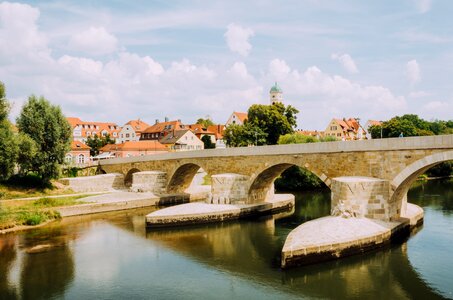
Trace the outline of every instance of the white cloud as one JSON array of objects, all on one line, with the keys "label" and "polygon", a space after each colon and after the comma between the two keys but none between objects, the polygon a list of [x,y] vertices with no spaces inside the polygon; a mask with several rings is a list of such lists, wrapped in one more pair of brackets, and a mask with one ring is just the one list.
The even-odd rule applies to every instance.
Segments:
[{"label": "white cloud", "polygon": [[247,56],[251,50],[252,46],[249,42],[249,38],[254,35],[254,31],[250,28],[245,28],[232,23],[227,26],[227,31],[224,35],[226,39],[227,44],[231,51],[236,52],[243,56]]},{"label": "white cloud", "polygon": [[[38,62],[36,61],[48,60],[51,52],[47,45],[47,39],[45,35],[39,31],[36,23],[41,12],[37,9],[25,4],[4,2],[0,4],[0,63],[4,64],[13,65],[19,62],[29,61]],[[19,58],[18,62],[15,58]]]},{"label": "white cloud", "polygon": [[269,64],[269,75],[273,77],[274,81],[279,81],[284,80],[284,79],[291,71],[290,67],[287,64],[284,60],[277,59],[273,59]]},{"label": "white cloud", "polygon": [[423,14],[424,13],[428,12],[431,8],[432,2],[432,0],[414,0],[415,5],[418,12]]},{"label": "white cloud", "polygon": [[73,35],[69,42],[69,46],[74,50],[83,52],[90,55],[102,55],[111,53],[117,50],[118,45],[118,41],[116,37],[108,32],[104,27],[91,27],[86,30]]},{"label": "white cloud", "polygon": [[354,61],[349,54],[337,54],[335,53],[331,55],[331,59],[339,62],[342,66],[348,73],[353,74],[359,73],[359,71]]},{"label": "white cloud", "polygon": [[412,60],[406,63],[406,75],[411,85],[415,85],[417,83],[421,80],[421,71],[418,63],[416,60]]}]

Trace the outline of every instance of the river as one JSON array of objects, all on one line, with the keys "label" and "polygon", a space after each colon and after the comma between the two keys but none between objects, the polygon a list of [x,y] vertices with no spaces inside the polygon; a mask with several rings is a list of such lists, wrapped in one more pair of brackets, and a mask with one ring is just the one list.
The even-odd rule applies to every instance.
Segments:
[{"label": "river", "polygon": [[145,230],[144,215],[154,209],[144,209],[99,215],[67,218],[43,227],[15,234],[0,236],[0,299],[251,299],[302,299],[321,298],[342,299],[346,298],[365,299],[430,299],[453,298],[453,180],[416,182],[408,194],[409,201],[424,207],[426,221],[407,240],[376,251],[339,260],[282,271],[279,267],[281,250],[287,234],[302,222],[329,214],[330,192],[297,193],[295,213],[290,216],[283,214],[271,217],[173,229]]}]

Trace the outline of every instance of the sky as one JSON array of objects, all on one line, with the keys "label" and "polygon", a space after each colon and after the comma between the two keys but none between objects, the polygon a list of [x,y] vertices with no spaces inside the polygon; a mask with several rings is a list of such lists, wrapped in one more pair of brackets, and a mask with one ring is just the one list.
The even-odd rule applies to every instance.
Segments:
[{"label": "sky", "polygon": [[251,104],[269,104],[269,90],[276,81],[283,90],[284,103],[299,109],[297,129],[324,130],[332,118],[359,117],[362,123],[369,119],[382,120],[408,113],[418,114],[425,119],[453,119],[453,20],[451,16],[453,1],[428,0],[340,1],[309,0],[281,1],[254,0],[246,1],[81,1],[32,1],[0,3],[0,80],[6,85],[7,97],[13,105],[10,118],[14,121],[28,97],[32,94],[42,96],[61,107],[66,116],[78,117],[86,121],[115,122],[119,125],[138,118],[152,124],[157,119],[181,119],[185,124],[193,123],[199,118],[210,117],[215,123],[225,123],[233,111],[246,111]]}]

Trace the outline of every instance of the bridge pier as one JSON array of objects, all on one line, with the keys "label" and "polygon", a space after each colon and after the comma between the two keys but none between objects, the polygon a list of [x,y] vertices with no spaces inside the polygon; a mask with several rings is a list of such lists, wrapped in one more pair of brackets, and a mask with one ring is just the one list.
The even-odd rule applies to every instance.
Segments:
[{"label": "bridge pier", "polygon": [[245,175],[230,173],[224,174],[219,174],[211,176],[212,180],[212,188],[211,186],[212,195],[211,199],[207,199],[207,203],[214,204],[246,204],[248,199],[248,185],[250,177]]},{"label": "bridge pier", "polygon": [[390,197],[390,184],[388,180],[369,177],[358,177],[352,176],[350,177],[338,177],[332,179],[331,190],[332,215],[336,215],[362,217],[387,221],[394,217],[396,203],[393,204],[389,203]]},{"label": "bridge pier", "polygon": [[145,171],[143,172],[137,172],[132,175],[133,177],[132,182],[131,191],[136,192],[150,192],[158,194],[163,194],[166,192],[166,188],[167,176],[166,172],[156,171]]}]

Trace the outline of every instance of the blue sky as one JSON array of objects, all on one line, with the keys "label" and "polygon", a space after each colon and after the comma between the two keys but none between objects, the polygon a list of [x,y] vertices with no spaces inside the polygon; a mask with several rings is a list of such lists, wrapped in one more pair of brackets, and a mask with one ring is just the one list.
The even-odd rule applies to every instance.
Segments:
[{"label": "blue sky", "polygon": [[415,113],[427,119],[452,119],[453,113],[453,23],[451,16],[453,2],[429,0],[373,1],[331,1],[315,0],[278,2],[277,1],[101,1],[50,1],[4,2],[0,3],[0,80],[6,84],[8,98],[13,102],[12,119],[17,115],[22,104],[30,94],[43,95],[52,102],[60,105],[67,116],[77,116],[89,121],[113,121],[121,125],[131,119],[140,118],[151,123],[166,116],[188,123],[209,115],[216,122],[225,122],[232,111],[245,111],[253,103],[268,104],[268,91],[276,80],[283,89],[285,103],[299,108],[298,128],[324,130],[331,118],[354,117],[383,120],[406,113]]}]

